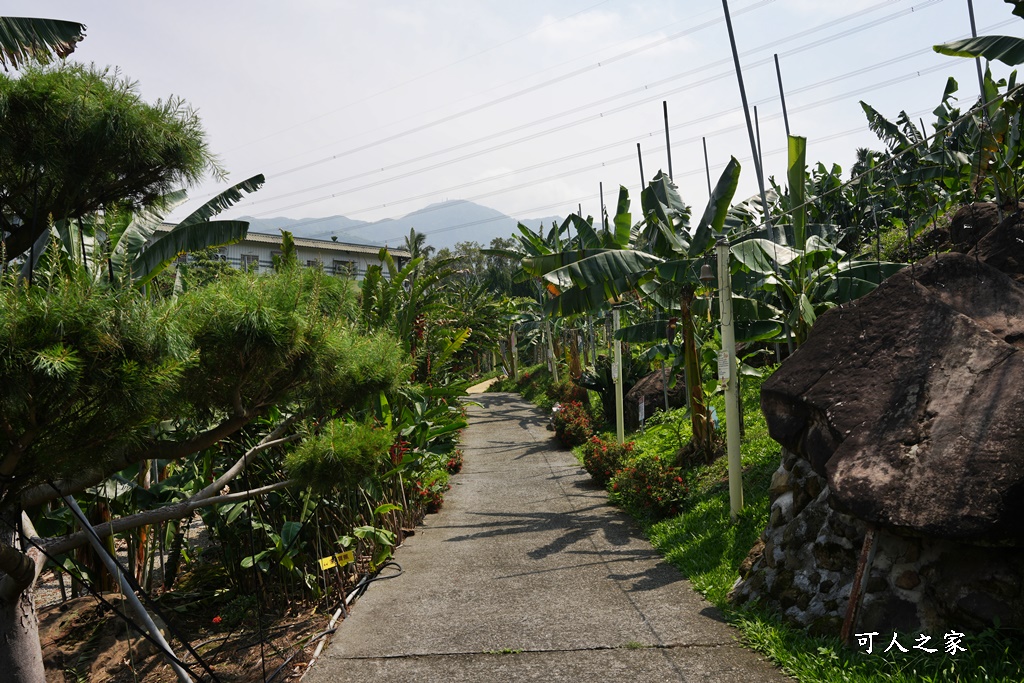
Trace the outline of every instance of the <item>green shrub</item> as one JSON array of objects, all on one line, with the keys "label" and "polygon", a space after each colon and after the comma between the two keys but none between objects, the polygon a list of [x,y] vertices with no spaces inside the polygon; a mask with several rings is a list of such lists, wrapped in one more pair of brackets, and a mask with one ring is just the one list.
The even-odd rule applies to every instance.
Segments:
[{"label": "green shrub", "polygon": [[557,403],[577,402],[586,404],[588,399],[587,390],[579,386],[568,376],[564,375],[559,381],[550,383],[545,390],[547,397]]},{"label": "green shrub", "polygon": [[581,447],[581,451],[584,467],[594,480],[603,486],[607,484],[627,459],[634,452],[635,442],[630,442],[620,445],[615,441],[606,441],[595,435]]},{"label": "green shrub", "polygon": [[583,444],[593,433],[592,422],[588,411],[584,405],[576,400],[560,405],[552,420],[557,437],[567,447],[571,448]]},{"label": "green shrub", "polygon": [[387,456],[393,442],[393,436],[389,431],[358,423],[349,423],[339,420],[332,420],[321,427],[320,432],[308,438],[286,456],[284,466],[288,476],[319,493],[355,488],[361,480],[375,471],[378,463]]},{"label": "green shrub", "polygon": [[645,521],[653,521],[678,514],[681,510],[689,490],[679,467],[671,465],[670,461],[659,456],[641,456],[630,459],[610,479],[611,499],[635,516]]}]

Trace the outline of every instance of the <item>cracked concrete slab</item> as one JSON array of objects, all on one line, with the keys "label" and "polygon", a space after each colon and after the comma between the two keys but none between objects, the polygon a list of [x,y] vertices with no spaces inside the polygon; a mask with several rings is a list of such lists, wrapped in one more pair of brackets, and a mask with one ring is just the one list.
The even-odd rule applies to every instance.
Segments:
[{"label": "cracked concrete slab", "polygon": [[737,634],[647,542],[629,517],[607,504],[605,491],[594,485],[569,452],[560,448],[546,429],[544,417],[517,396],[486,393],[476,398],[484,407],[470,407],[470,425],[463,438],[464,472],[454,477],[442,512],[427,519],[395,556],[406,572],[396,579],[374,583],[354,607],[306,678],[311,683],[384,680],[449,681],[593,680],[710,681],[779,681],[788,680],[760,656],[736,644]]}]

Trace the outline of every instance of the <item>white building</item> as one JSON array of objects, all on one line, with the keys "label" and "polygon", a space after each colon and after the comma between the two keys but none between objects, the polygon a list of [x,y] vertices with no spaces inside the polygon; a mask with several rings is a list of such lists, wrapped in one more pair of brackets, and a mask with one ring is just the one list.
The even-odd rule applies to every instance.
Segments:
[{"label": "white building", "polygon": [[[356,279],[362,279],[368,267],[380,263],[378,256],[381,247],[343,243],[339,241],[294,237],[297,259],[300,265],[323,268],[327,273],[339,275],[351,275]],[[218,249],[221,259],[236,268],[256,268],[258,272],[270,271],[273,266],[273,258],[281,253],[282,234],[264,234],[250,231],[242,241]],[[399,268],[407,264],[412,255],[406,250],[388,247],[388,251]],[[174,224],[166,224],[157,230],[169,231]]]}]

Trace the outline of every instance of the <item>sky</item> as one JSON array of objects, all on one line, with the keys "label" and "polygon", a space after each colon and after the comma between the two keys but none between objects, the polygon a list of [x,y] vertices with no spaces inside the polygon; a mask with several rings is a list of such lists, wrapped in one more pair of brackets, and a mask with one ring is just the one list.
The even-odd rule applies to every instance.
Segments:
[{"label": "sky", "polygon": [[[733,155],[743,165],[737,199],[756,194],[757,185],[722,5],[718,0],[565,0],[561,2],[465,0],[358,2],[351,0],[183,0],[161,3],[129,1],[7,0],[3,14],[69,19],[85,23],[88,32],[71,59],[114,67],[135,81],[147,102],[179,95],[200,113],[210,146],[233,184],[261,172],[268,178],[263,188],[222,216],[309,218],[337,215],[367,221],[401,216],[434,203],[458,199],[474,201],[519,219],[582,212],[599,216],[599,185],[611,214],[620,184],[639,200],[638,142],[647,181],[660,169],[667,171],[663,102],[667,102],[673,176],[685,201],[699,214],[708,198],[704,143],[713,182]],[[978,85],[974,61],[937,55],[930,46],[971,35],[966,0],[734,0],[729,4],[749,105],[756,108],[766,176],[785,177],[786,136],[773,53],[778,55],[791,132],[808,138],[808,160],[850,168],[858,147],[883,147],[866,126],[861,99],[892,120],[903,110],[929,124],[948,77],[956,78],[963,108],[976,101]],[[975,0],[978,34],[1024,35],[1024,24],[1002,0]],[[191,202],[174,214],[179,218],[228,185],[211,179],[190,190]],[[371,227],[358,236],[379,243],[398,235],[375,235]],[[994,63],[993,74],[1006,77],[1010,69]],[[467,226],[460,239],[473,240],[473,226]]]}]

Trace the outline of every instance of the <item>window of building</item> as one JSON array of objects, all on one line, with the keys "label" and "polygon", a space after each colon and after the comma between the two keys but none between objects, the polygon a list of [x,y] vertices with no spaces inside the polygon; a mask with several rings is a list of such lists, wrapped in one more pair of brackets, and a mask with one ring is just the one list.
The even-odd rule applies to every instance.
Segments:
[{"label": "window of building", "polygon": [[323,265],[319,259],[310,259],[306,261],[307,267],[314,268],[322,269]]},{"label": "window of building", "polygon": [[258,255],[254,254],[242,254],[240,258],[240,263],[242,270],[259,270],[259,262]]}]

